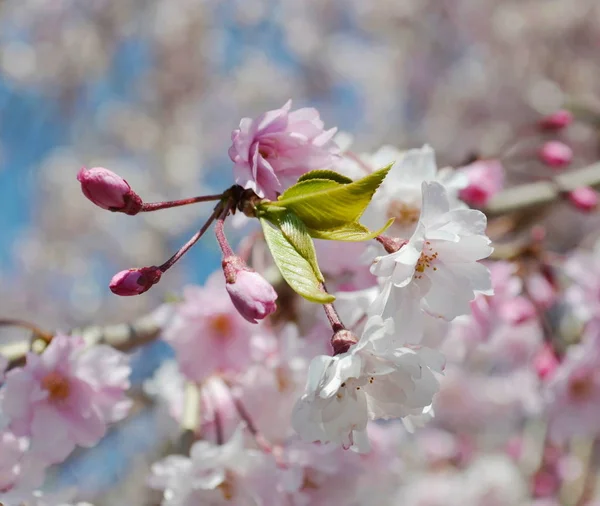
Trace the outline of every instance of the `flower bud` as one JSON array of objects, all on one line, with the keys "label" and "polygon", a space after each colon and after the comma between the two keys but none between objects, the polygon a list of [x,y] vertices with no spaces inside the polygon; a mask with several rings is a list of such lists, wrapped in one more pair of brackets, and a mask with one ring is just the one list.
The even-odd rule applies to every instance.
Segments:
[{"label": "flower bud", "polygon": [[593,188],[585,186],[587,187],[580,187],[573,190],[567,194],[569,202],[578,209],[585,212],[589,212],[595,210],[598,204],[598,194]]},{"label": "flower bud", "polygon": [[143,204],[141,198],[133,191],[125,180],[113,172],[107,169],[99,167],[88,169],[82,167],[76,176],[81,185],[82,191],[87,198],[96,205],[102,208],[115,212],[122,212],[131,215],[137,214],[141,209]]},{"label": "flower bud", "polygon": [[559,362],[553,349],[550,344],[544,344],[534,357],[533,360],[533,366],[539,378],[543,380],[549,378],[554,373],[555,369],[559,366]]},{"label": "flower bud", "polygon": [[153,266],[136,269],[131,269],[119,272],[112,278],[109,286],[111,291],[117,295],[124,296],[130,296],[142,294],[148,290],[161,279],[162,271],[158,268]]},{"label": "flower bud", "polygon": [[551,131],[555,131],[560,130],[570,125],[573,121],[573,115],[570,111],[566,110],[559,110],[541,119],[539,123],[539,127],[544,130]]},{"label": "flower bud", "polygon": [[466,187],[460,190],[459,195],[462,200],[469,204],[477,206],[484,206],[495,195],[502,190],[504,183],[504,169],[501,163],[497,160],[478,160],[458,171],[467,175],[468,183]]},{"label": "flower bud", "polygon": [[272,285],[259,274],[252,270],[244,263],[242,259],[236,256],[225,257],[222,263],[226,281],[226,289],[237,311],[247,320],[252,323],[256,323],[275,311],[277,306],[275,302],[277,295]]},{"label": "flower bud", "polygon": [[350,349],[350,347],[358,342],[358,337],[353,333],[349,330],[343,329],[334,333],[331,339],[331,343],[335,356],[346,352]]},{"label": "flower bud", "polygon": [[571,148],[565,144],[559,141],[549,141],[543,145],[538,154],[541,161],[545,164],[553,168],[562,168],[570,164],[573,158],[573,152]]}]

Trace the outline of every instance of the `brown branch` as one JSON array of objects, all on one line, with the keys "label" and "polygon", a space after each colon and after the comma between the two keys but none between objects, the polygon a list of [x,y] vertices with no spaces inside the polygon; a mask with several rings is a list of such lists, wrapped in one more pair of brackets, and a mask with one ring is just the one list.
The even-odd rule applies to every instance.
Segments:
[{"label": "brown branch", "polygon": [[490,218],[518,211],[522,211],[549,204],[561,198],[561,193],[570,191],[583,186],[590,186],[600,191],[600,163],[596,163],[589,166],[557,175],[551,181],[543,181],[520,185],[504,190],[494,197],[483,210]]},{"label": "brown branch", "polygon": [[[121,351],[129,351],[159,338],[161,326],[155,311],[130,323],[101,326],[90,326],[73,329],[67,334],[81,336],[88,346],[103,344],[109,345]],[[6,357],[9,361],[8,370],[25,364],[25,358],[30,346],[28,341],[17,341],[0,347],[0,354]],[[169,310],[164,307],[160,309]]]}]

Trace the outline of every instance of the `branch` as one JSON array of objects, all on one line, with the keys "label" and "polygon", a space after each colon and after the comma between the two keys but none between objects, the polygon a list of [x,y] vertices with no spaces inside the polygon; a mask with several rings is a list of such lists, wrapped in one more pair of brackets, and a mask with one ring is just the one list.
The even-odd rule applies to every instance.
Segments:
[{"label": "branch", "polygon": [[[90,326],[73,329],[67,334],[81,336],[88,346],[103,344],[111,346],[118,350],[126,352],[151,342],[158,338],[164,322],[170,318],[173,308],[165,304],[158,309],[130,323],[101,326]],[[24,365],[26,355],[30,348],[30,343],[25,340],[8,344],[0,347],[0,354],[6,357],[9,361],[8,369]]]},{"label": "branch", "polygon": [[590,186],[600,191],[600,163],[596,163],[589,166],[555,176],[552,180],[525,184],[506,189],[494,197],[483,210],[489,217],[493,217],[549,204],[561,198],[561,193],[570,191],[583,186]]}]

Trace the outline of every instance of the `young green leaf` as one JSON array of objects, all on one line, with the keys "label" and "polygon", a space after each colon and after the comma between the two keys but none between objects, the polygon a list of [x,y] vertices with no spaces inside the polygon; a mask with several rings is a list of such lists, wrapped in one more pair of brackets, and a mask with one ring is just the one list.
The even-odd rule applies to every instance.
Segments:
[{"label": "young green leaf", "polygon": [[301,182],[306,180],[315,179],[322,179],[334,181],[341,184],[348,184],[353,182],[352,179],[337,172],[329,170],[314,170],[304,174],[299,178],[297,182]]},{"label": "young green leaf", "polygon": [[278,226],[285,237],[294,247],[297,251],[311,266],[317,278],[321,282],[325,281],[318,265],[314,244],[303,222],[290,210],[285,213],[277,214],[276,219],[271,221],[274,225]]},{"label": "young green leaf", "polygon": [[307,179],[296,184],[284,192],[279,198],[276,205],[294,212],[309,229],[320,231],[342,227],[354,222],[357,222],[370,202],[373,195],[384,179],[391,167],[390,165],[361,179],[347,184],[341,184],[335,181],[323,179]]},{"label": "young green leaf", "polygon": [[319,231],[319,230],[308,229],[309,235],[314,238],[321,239],[353,242],[366,241],[372,239],[386,231],[389,226],[393,223],[394,219],[390,219],[380,230],[372,231],[360,223],[356,222],[333,229],[323,230]]},{"label": "young green leaf", "polygon": [[275,262],[283,277],[293,290],[305,298],[310,301],[323,304],[331,302],[335,300],[334,296],[320,290],[320,282],[311,265],[298,251],[280,230],[273,227],[264,219],[260,219],[267,244],[270,250]]}]

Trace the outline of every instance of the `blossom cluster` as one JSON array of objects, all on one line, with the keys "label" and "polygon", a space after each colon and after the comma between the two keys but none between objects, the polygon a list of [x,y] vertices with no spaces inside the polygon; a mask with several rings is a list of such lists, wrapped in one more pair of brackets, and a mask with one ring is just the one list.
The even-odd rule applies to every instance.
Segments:
[{"label": "blossom cluster", "polygon": [[[484,208],[504,186],[504,168],[499,160],[478,160],[459,168],[438,169],[432,146],[402,151],[387,145],[372,154],[357,155],[345,137],[326,127],[315,108],[293,109],[290,102],[255,119],[244,118],[231,136],[232,186],[223,193],[168,202],[146,203],[124,179],[105,168],[81,169],[77,176],[84,196],[102,209],[132,215],[210,201],[216,202],[212,213],[197,233],[163,264],[120,271],[110,281],[111,292],[123,296],[141,295],[151,289],[212,226],[223,257],[221,267],[201,286],[187,286],[169,308],[154,336],[169,344],[175,353],[144,386],[146,401],[151,402],[175,440],[164,457],[153,463],[146,484],[159,493],[163,506],[219,505],[422,504],[519,505],[556,497],[561,486],[577,480],[567,443],[582,437],[594,440],[600,435],[599,254],[575,254],[561,267],[566,280],[559,279],[556,258],[543,249],[544,231],[533,229],[527,239],[510,246],[519,253],[493,260],[485,213],[468,205]],[[46,469],[65,460],[76,448],[96,446],[111,424],[125,419],[130,409],[128,355],[112,347],[61,333],[35,341],[23,361],[0,362],[0,502],[12,505],[40,506],[65,503],[41,492]],[[529,422],[543,419],[547,425],[536,468],[524,473]],[[262,234],[247,220],[233,223],[246,237],[236,252],[226,239],[224,227],[236,212],[261,220]],[[544,132],[566,127],[572,119],[562,112],[539,123]],[[359,201],[369,191],[367,203],[344,222],[343,208],[357,209],[358,203],[339,197],[348,186]],[[559,164],[550,144],[539,152],[553,171]],[[576,319],[581,340],[574,345],[562,335]],[[318,229],[322,205],[337,225]],[[547,318],[559,303],[565,311],[554,325]],[[384,174],[371,192],[372,176]],[[281,233],[273,247],[272,233]]]}]

